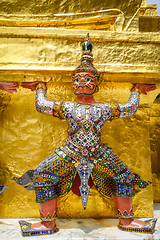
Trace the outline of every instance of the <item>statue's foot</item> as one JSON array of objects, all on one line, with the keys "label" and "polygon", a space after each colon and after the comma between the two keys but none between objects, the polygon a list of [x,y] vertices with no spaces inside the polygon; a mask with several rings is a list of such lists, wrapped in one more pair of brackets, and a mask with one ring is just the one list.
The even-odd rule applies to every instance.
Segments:
[{"label": "statue's foot", "polygon": [[56,233],[59,230],[56,227],[56,226],[55,222],[40,222],[33,224],[31,224],[27,222],[23,221],[19,221],[20,227],[21,225],[21,230],[22,234],[24,237],[27,236],[33,236],[44,235]]},{"label": "statue's foot", "polygon": [[157,219],[156,218],[152,218],[154,219],[151,219],[144,221],[139,220],[135,219],[130,219],[130,222],[127,223],[127,220],[125,225],[125,219],[124,221],[120,221],[120,225],[119,223],[118,228],[124,231],[126,231],[140,233],[150,234],[154,233],[156,223]]},{"label": "statue's foot", "polygon": [[42,231],[47,230],[51,230],[56,228],[56,226],[55,221],[51,222],[47,222],[41,221],[43,222],[39,222],[37,223],[31,224],[32,229],[39,231],[41,230]]}]

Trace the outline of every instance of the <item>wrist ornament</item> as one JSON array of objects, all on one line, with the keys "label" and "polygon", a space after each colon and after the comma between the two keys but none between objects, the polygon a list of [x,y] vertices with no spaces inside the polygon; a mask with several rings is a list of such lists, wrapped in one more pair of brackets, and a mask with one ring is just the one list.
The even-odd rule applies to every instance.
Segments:
[{"label": "wrist ornament", "polygon": [[36,86],[36,90],[41,89],[47,90],[46,84],[44,83],[38,83]]},{"label": "wrist ornament", "polygon": [[136,86],[134,86],[133,88],[132,86],[131,92],[134,91],[139,93],[140,95],[142,93],[142,89],[140,87]]}]

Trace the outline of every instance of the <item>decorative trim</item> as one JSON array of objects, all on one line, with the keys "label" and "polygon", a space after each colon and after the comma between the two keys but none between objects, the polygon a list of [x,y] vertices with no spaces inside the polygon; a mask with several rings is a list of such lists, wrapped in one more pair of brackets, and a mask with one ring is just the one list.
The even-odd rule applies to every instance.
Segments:
[{"label": "decorative trim", "polygon": [[[13,16],[17,19],[13,20],[6,20],[0,19],[0,26],[13,27],[38,27],[40,26],[44,28],[52,27],[57,28],[66,28],[69,26],[74,29],[86,29],[86,26],[88,30],[104,30],[110,31],[112,23],[114,26],[114,30],[116,30],[115,25],[116,19],[117,21],[117,16],[98,16],[98,15],[93,17],[89,16],[85,16],[84,20],[80,19],[75,19],[73,20],[70,18],[76,14],[72,13],[71,12],[70,16],[66,14],[66,16],[64,14],[60,16],[60,14],[58,14],[59,16],[52,15],[53,16],[52,20],[41,20],[43,16],[45,19],[45,15],[32,15],[31,14],[32,20],[21,20],[18,15],[14,15],[12,14],[9,16]],[[111,11],[121,12],[119,9],[107,9]],[[96,14],[102,14],[102,12],[98,11],[93,12]],[[93,14],[92,12],[88,12],[87,15],[89,15]],[[67,15],[68,19],[69,20],[63,20]],[[46,15],[48,19],[52,16],[50,15]],[[78,15],[80,15],[84,16],[85,14],[82,15],[82,13],[78,13]],[[34,20],[35,16],[36,16],[37,20]]]},{"label": "decorative trim", "polygon": [[52,218],[51,215],[48,213],[46,217],[44,217],[43,213],[40,213],[40,218],[42,221],[49,222],[55,221],[57,219],[57,215],[55,211]]},{"label": "decorative trim", "polygon": [[38,83],[36,86],[36,90],[41,89],[47,90],[46,83],[42,82],[43,83]]},{"label": "decorative trim", "polygon": [[92,171],[92,168],[95,166],[89,162],[89,158],[87,156],[85,157],[86,156],[81,156],[80,164],[77,164],[75,167],[79,175],[81,182],[81,184],[79,188],[82,200],[84,210],[86,209],[90,187],[88,184],[89,178]]},{"label": "decorative trim", "polygon": [[140,87],[135,86],[135,88],[134,86],[131,90],[131,92],[134,91],[139,93],[140,95],[142,91]]},{"label": "decorative trim", "polygon": [[61,102],[55,101],[55,106],[53,110],[53,115],[61,119],[64,119],[63,114],[63,109],[64,101],[62,100]]},{"label": "decorative trim", "polygon": [[19,221],[20,226],[21,228],[21,232],[23,237],[33,236],[46,235],[55,233],[59,231],[59,229],[57,228],[55,228],[51,230],[47,230],[39,231],[35,230],[32,228],[30,223],[23,221]]},{"label": "decorative trim", "polygon": [[111,119],[110,120],[116,119],[120,117],[120,112],[121,114],[120,108],[118,104],[114,104],[112,103],[110,104],[111,108]]},{"label": "decorative trim", "polygon": [[0,194],[6,189],[8,189],[8,187],[1,185],[0,186]]},{"label": "decorative trim", "polygon": [[125,210],[122,214],[121,212],[118,208],[118,210],[117,217],[122,219],[126,219],[131,218],[134,216],[133,210],[131,208],[129,213]]},{"label": "decorative trim", "polygon": [[145,221],[145,226],[142,228],[138,228],[126,227],[119,225],[118,226],[119,229],[123,231],[133,232],[137,233],[152,234],[154,233],[155,229],[155,227],[157,219],[155,218],[151,219]]}]

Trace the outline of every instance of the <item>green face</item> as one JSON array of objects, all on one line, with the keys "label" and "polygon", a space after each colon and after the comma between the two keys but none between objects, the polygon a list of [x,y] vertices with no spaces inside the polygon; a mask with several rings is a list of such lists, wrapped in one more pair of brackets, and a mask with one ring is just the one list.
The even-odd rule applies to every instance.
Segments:
[{"label": "green face", "polygon": [[75,95],[93,95],[95,93],[97,85],[96,81],[97,77],[95,74],[96,73],[88,72],[81,72],[79,73],[75,73],[73,77],[72,76],[73,84],[73,90]]}]

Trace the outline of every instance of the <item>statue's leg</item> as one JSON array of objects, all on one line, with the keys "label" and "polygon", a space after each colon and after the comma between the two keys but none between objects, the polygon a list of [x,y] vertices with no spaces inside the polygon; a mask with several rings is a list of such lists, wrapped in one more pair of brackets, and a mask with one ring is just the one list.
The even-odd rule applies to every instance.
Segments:
[{"label": "statue's leg", "polygon": [[56,224],[55,222],[56,218],[57,206],[57,198],[50,200],[45,202],[39,203],[40,210],[40,214],[41,222],[36,223],[32,224],[31,225],[32,228],[36,230],[50,230],[56,228]]},{"label": "statue's leg", "polygon": [[156,222],[156,219],[152,219],[145,221],[140,220],[136,219],[133,219],[134,213],[133,215],[132,204],[132,198],[130,197],[121,197],[116,196],[112,197],[114,198],[116,206],[117,214],[119,218],[119,223],[118,227],[122,230],[124,231],[137,232],[144,233],[148,233],[152,234],[154,231],[155,226]]},{"label": "statue's leg", "polygon": [[[55,222],[57,207],[57,198],[69,192],[75,179],[76,173],[74,165],[66,160],[65,162],[62,157],[61,159],[56,153],[54,153],[41,162],[35,170],[26,174],[19,178],[15,178],[14,180],[22,185],[28,184],[28,182],[32,183],[26,188],[29,190],[34,189],[36,194],[36,202],[39,203],[40,209],[41,221],[37,223],[33,224],[23,221],[19,221],[21,227],[22,235],[24,236],[28,236],[43,235],[55,233],[57,230]],[[28,179],[28,175],[31,175],[31,178]]]},{"label": "statue's leg", "polygon": [[24,237],[27,236],[33,236],[51,234],[55,233],[59,230],[56,227],[55,220],[56,220],[57,202],[57,198],[50,200],[40,203],[39,202],[40,210],[40,215],[41,221],[37,223],[32,224],[25,221],[19,221],[19,222],[21,229],[22,234]]}]

